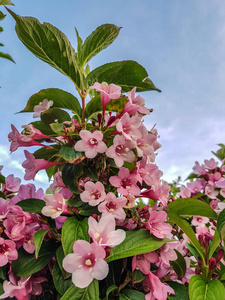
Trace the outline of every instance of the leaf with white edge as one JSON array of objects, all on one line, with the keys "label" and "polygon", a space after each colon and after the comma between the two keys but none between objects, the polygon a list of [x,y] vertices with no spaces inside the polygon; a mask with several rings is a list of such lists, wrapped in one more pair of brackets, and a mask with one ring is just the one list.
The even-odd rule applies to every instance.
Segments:
[{"label": "leaf with white edge", "polygon": [[38,255],[42,244],[45,236],[49,230],[39,230],[41,231],[37,231],[34,235],[35,252],[35,256],[37,260],[38,256]]},{"label": "leaf with white edge", "polygon": [[12,262],[12,266],[13,274],[19,276],[28,276],[33,274],[39,271],[47,265],[55,254],[55,253],[58,246],[59,245],[48,242],[44,242],[41,247],[38,258],[36,260],[35,253],[31,254],[27,253],[22,247],[18,251],[18,259],[13,261]]},{"label": "leaf with white edge", "polygon": [[80,48],[80,53],[78,52],[79,61],[81,65],[82,69],[86,63],[93,57],[98,53],[109,46],[117,37],[120,31],[121,27],[111,24],[103,24],[95,29],[86,39]]},{"label": "leaf with white edge", "polygon": [[26,199],[19,201],[16,205],[20,206],[24,212],[32,213],[36,213],[41,214],[42,209],[45,205],[45,201],[44,201],[40,199],[30,198],[31,199]]},{"label": "leaf with white edge", "polygon": [[208,259],[210,259],[217,248],[219,246],[220,242],[220,237],[217,229],[216,229],[214,234],[212,242],[210,244],[208,256]]},{"label": "leaf with white edge", "polygon": [[81,112],[82,110],[79,102],[77,98],[73,95],[72,94],[60,89],[56,88],[49,88],[47,89],[43,89],[31,96],[28,101],[26,107],[20,112],[33,112],[33,109],[35,105],[37,105],[45,99],[51,100],[53,101],[53,105],[51,107],[67,109],[70,110],[79,117],[81,116]]},{"label": "leaf with white edge", "polygon": [[215,211],[210,207],[210,205],[200,200],[192,198],[180,198],[168,204],[168,206],[169,210],[175,213],[180,216],[182,215],[201,216],[207,217],[211,219],[217,219],[217,215]]},{"label": "leaf with white edge", "polygon": [[73,245],[76,240],[85,240],[89,242],[90,241],[90,237],[88,234],[88,219],[86,218],[80,221],[75,217],[69,217],[65,222],[63,225],[62,230],[62,238],[61,236],[62,245],[65,255],[69,255],[68,254],[73,252]]},{"label": "leaf with white edge", "polygon": [[88,287],[84,288],[79,288],[74,285],[71,286],[61,298],[61,300],[99,300],[99,287],[98,282],[95,278],[90,284]]},{"label": "leaf with white edge", "polygon": [[173,269],[177,275],[179,280],[183,278],[186,272],[186,263],[184,258],[176,249],[175,251],[177,255],[177,259],[174,261],[170,261],[170,265],[174,268]]},{"label": "leaf with white edge", "polygon": [[160,90],[156,88],[150,79],[146,80],[148,75],[145,69],[141,65],[134,61],[119,61],[105,64],[91,71],[86,78],[84,83],[86,88],[87,89],[96,82],[102,83],[103,82],[107,82],[108,84],[112,83],[116,85],[121,86],[123,92],[127,92],[131,90],[135,87],[137,88],[137,92],[153,90],[160,91]]},{"label": "leaf with white edge", "polygon": [[222,239],[225,239],[225,209],[223,209],[222,212],[220,212],[217,222],[217,229]]},{"label": "leaf with white edge", "polygon": [[167,296],[168,300],[189,300],[188,291],[188,290],[187,286],[184,285],[177,282],[171,281],[167,282],[166,283],[174,290],[175,294],[176,295],[172,295],[172,294]]},{"label": "leaf with white edge", "polygon": [[121,290],[121,291],[119,295],[119,299],[130,300],[145,300],[145,295],[141,292],[136,290],[128,289],[125,289]]},{"label": "leaf with white edge", "polygon": [[183,219],[178,215],[170,210],[167,213],[168,218],[182,229],[182,230],[188,237],[195,248],[198,252],[200,257],[204,260],[204,255],[200,244],[191,226],[187,221]]},{"label": "leaf with white edge", "polygon": [[162,245],[171,240],[165,239],[167,238],[162,239],[158,239],[152,235],[146,230],[141,229],[137,230],[132,230],[126,231],[126,237],[124,241],[118,245],[110,249],[110,256],[106,258],[106,261],[109,262],[123,258],[132,256],[149,252],[156,250],[162,246]]},{"label": "leaf with white edge", "polygon": [[81,82],[81,77],[79,72],[78,65],[75,59],[74,50],[66,36],[57,28],[50,24],[46,23],[41,24],[36,18],[30,17],[22,17],[7,9],[12,16],[16,22],[16,32],[19,38],[26,47],[36,56],[40,59],[70,78],[75,84],[79,89]]},{"label": "leaf with white edge", "polygon": [[195,275],[191,277],[189,284],[189,294],[190,300],[224,300],[225,298],[225,289],[222,283],[218,280],[217,279],[209,281],[209,283],[206,283],[202,277],[203,276],[197,275]]}]

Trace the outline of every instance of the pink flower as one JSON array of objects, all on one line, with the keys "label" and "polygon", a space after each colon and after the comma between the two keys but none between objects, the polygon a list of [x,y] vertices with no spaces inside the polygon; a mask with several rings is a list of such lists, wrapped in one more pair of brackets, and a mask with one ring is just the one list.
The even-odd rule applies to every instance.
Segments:
[{"label": "pink flower", "polygon": [[90,86],[91,89],[95,89],[96,91],[101,93],[101,99],[103,110],[103,118],[104,120],[105,110],[106,106],[111,99],[118,99],[121,95],[121,87],[113,84],[108,85],[106,82],[101,83],[95,82],[93,86]]},{"label": "pink flower", "polygon": [[196,194],[202,191],[205,187],[205,181],[202,177],[202,179],[198,179],[192,182],[188,182],[187,184],[187,188],[194,194]]},{"label": "pink flower", "polygon": [[145,300],[156,300],[154,299],[161,300],[165,300],[167,299],[167,295],[168,293],[173,294],[175,294],[174,290],[168,285],[161,282],[160,279],[151,272],[148,273],[145,283],[146,282],[147,282],[150,292],[150,293],[145,296]]},{"label": "pink flower", "polygon": [[208,170],[213,170],[217,167],[218,163],[219,162],[217,162],[212,158],[209,160],[204,160],[204,164],[205,168],[210,169]]},{"label": "pink flower", "polygon": [[178,242],[176,241],[174,242],[168,242],[163,245],[159,250],[160,250],[160,257],[165,265],[170,266],[169,260],[170,261],[175,261],[177,259],[177,255],[174,249],[176,249],[178,245]]},{"label": "pink flower", "polygon": [[194,173],[198,175],[204,175],[206,174],[206,170],[204,165],[200,165],[199,162],[196,161],[195,164],[196,165],[192,168]]},{"label": "pink flower", "polygon": [[34,198],[39,199],[43,199],[44,193],[43,189],[39,188],[36,192],[36,188],[34,184],[30,184],[22,185],[20,186],[18,194],[12,198],[13,205],[20,201],[25,199]]},{"label": "pink flower", "polygon": [[127,199],[124,197],[120,197],[116,198],[116,196],[114,193],[110,192],[106,195],[105,201],[101,203],[98,207],[99,212],[103,213],[103,215],[106,214],[112,214],[114,218],[121,220],[124,220],[126,216],[125,212],[123,208],[126,204],[127,203]]},{"label": "pink flower", "polygon": [[99,153],[104,153],[107,149],[107,148],[106,144],[102,141],[103,139],[103,135],[101,131],[97,131],[97,130],[92,133],[86,130],[81,130],[80,132],[80,136],[82,140],[80,140],[76,143],[74,147],[76,151],[78,151],[85,152],[85,156],[88,158],[93,158]]},{"label": "pink flower", "polygon": [[190,198],[191,196],[191,191],[185,187],[183,186],[181,186],[180,189],[180,191],[177,195],[182,198]]},{"label": "pink flower", "polygon": [[155,154],[154,151],[156,150],[154,146],[157,139],[157,135],[152,133],[153,132],[148,133],[148,131],[144,125],[141,125],[138,129],[142,135],[141,137],[137,139],[136,144],[137,142],[137,149],[138,155],[139,157],[146,156],[150,159],[151,162],[154,162],[155,158]]},{"label": "pink flower", "polygon": [[101,217],[101,218],[98,223],[93,217],[89,217],[88,220],[89,229],[88,232],[93,241],[99,245],[104,248],[107,246],[109,247],[113,247],[119,244],[125,239],[126,235],[124,230],[120,229],[115,230],[116,223],[114,218],[112,215],[106,214]]},{"label": "pink flower", "polygon": [[26,158],[22,165],[25,169],[26,174],[25,174],[24,178],[25,180],[29,180],[34,179],[35,176],[37,172],[43,169],[46,169],[54,165],[63,164],[65,163],[60,162],[51,162],[47,161],[44,159],[35,159],[35,156],[31,153],[26,150],[24,150],[24,151]]},{"label": "pink flower", "polygon": [[138,255],[135,255],[132,260],[132,271],[134,271],[136,269],[140,269],[141,272],[145,274],[148,274],[150,270],[150,265],[151,263],[155,263],[159,261],[159,257],[157,253],[153,251],[154,252],[150,252]]},{"label": "pink flower", "polygon": [[89,181],[84,184],[84,186],[85,190],[80,194],[80,197],[83,202],[88,202],[90,206],[95,206],[97,205],[105,199],[106,195],[104,187],[104,185],[100,182],[99,181],[95,183]]},{"label": "pink flower", "polygon": [[197,216],[193,216],[192,222],[191,223],[193,226],[204,227],[206,223],[207,224],[209,221],[209,219],[207,217]]},{"label": "pink flower", "polygon": [[143,115],[150,114],[149,109],[143,106],[145,106],[145,101],[139,94],[136,98],[135,96],[136,88],[135,86],[131,91],[127,93],[128,99],[129,100],[124,107],[123,112],[126,112],[130,114],[134,114],[137,112],[141,113],[139,114],[145,114]]},{"label": "pink flower", "polygon": [[34,111],[33,117],[36,118],[36,117],[40,117],[41,115],[41,113],[45,112],[47,110],[53,105],[53,101],[51,99],[50,101],[46,98],[44,99],[43,100],[43,101],[38,104],[40,105],[35,105],[33,109]]},{"label": "pink flower", "polygon": [[119,168],[123,166],[124,162],[125,161],[130,162],[134,162],[136,157],[136,156],[132,150],[131,149],[135,148],[135,143],[130,141],[126,141],[123,136],[116,135],[114,138],[113,143],[113,145],[108,148],[106,152],[106,155],[109,157],[114,159],[115,163]]},{"label": "pink flower", "polygon": [[4,238],[0,237],[0,267],[1,267],[5,265],[10,261],[8,260],[15,260],[18,258],[18,254],[16,249],[16,245],[13,241],[9,240],[5,240]]},{"label": "pink flower", "polygon": [[30,137],[35,140],[44,139],[51,139],[51,137],[44,134],[39,130],[35,128],[32,124],[28,124],[30,125],[26,125],[20,126],[25,129],[26,129],[26,133],[30,135],[27,136]]},{"label": "pink flower", "polygon": [[160,239],[165,237],[169,234],[171,233],[172,227],[172,226],[164,222],[166,222],[167,215],[165,211],[158,211],[154,210],[150,213],[150,217],[149,219],[144,225],[145,228],[149,230],[151,234],[152,234],[158,238],[160,238]]},{"label": "pink flower", "polygon": [[217,195],[218,195],[218,191],[216,190],[215,189],[213,185],[209,184],[207,184],[205,188],[205,194],[212,199],[216,199]]},{"label": "pink flower", "polygon": [[62,173],[63,172],[59,171],[54,174],[54,182],[50,185],[49,189],[52,194],[55,190],[58,190],[58,194],[59,192],[64,198],[69,199],[73,196],[73,193],[67,188],[66,187],[62,179]]},{"label": "pink flower", "polygon": [[13,176],[15,175],[11,174],[7,176],[5,180],[5,185],[2,185],[2,191],[4,192],[5,190],[11,192],[17,192],[19,189],[21,181],[19,178]]},{"label": "pink flower", "polygon": [[42,214],[51,218],[54,219],[60,216],[63,212],[67,210],[67,206],[64,197],[60,194],[56,192],[52,195],[45,195],[43,200],[44,200],[46,204],[47,205],[42,208]]},{"label": "pink flower", "polygon": [[141,117],[136,115],[131,117],[130,117],[128,113],[125,113],[117,123],[116,128],[118,132],[122,133],[122,134],[126,140],[136,140],[140,138],[141,138],[142,135],[138,128],[140,127],[142,123],[141,121]]},{"label": "pink flower", "polygon": [[123,167],[119,170],[118,176],[112,176],[109,178],[109,182],[115,187],[117,187],[117,192],[123,194],[121,195],[127,196],[129,193],[133,195],[138,195],[140,194],[140,190],[138,186],[136,185],[137,181],[137,177],[136,174],[130,174],[129,170],[127,168]]},{"label": "pink flower", "polygon": [[63,267],[67,272],[72,273],[72,281],[74,285],[80,288],[87,287],[94,279],[101,280],[107,276],[109,269],[108,265],[104,259],[106,254],[105,250],[96,243],[91,244],[86,241],[82,240],[76,240],[73,246],[73,253],[68,254],[63,261]]},{"label": "pink flower", "polygon": [[6,200],[0,197],[0,220],[4,219],[4,217],[5,219],[9,211],[12,204],[11,199],[7,198],[9,199],[6,199]]}]

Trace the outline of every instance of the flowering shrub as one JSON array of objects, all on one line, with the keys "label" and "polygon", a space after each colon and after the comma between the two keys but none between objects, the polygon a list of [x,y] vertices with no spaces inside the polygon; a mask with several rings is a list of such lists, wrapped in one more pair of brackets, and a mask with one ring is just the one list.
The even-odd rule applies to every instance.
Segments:
[{"label": "flowering shrub", "polygon": [[12,153],[20,147],[40,146],[34,153],[24,150],[26,159],[22,165],[25,169],[25,180],[34,179],[38,171],[45,170],[52,183],[45,194],[42,189],[36,190],[34,184],[24,184],[12,175],[0,177],[2,188],[0,202],[1,231],[0,244],[0,274],[3,290],[0,298],[33,299],[130,299],[162,300],[171,299],[224,299],[225,291],[223,284],[225,269],[223,242],[224,234],[225,211],[223,205],[225,182],[225,166],[218,167],[213,158],[202,165],[197,163],[186,187],[170,186],[161,179],[162,173],[155,163],[156,150],[161,147],[155,125],[149,130],[144,126],[143,117],[153,111],[146,108],[144,99],[135,93],[150,90],[158,90],[147,76],[146,70],[134,61],[111,62],[90,71],[88,63],[90,59],[113,42],[121,29],[113,24],[101,25],[82,42],[77,31],[77,51],[75,52],[64,34],[49,23],[40,24],[38,20],[30,17],[21,17],[9,10],[16,22],[16,29],[18,36],[28,49],[38,57],[69,77],[74,83],[81,100],[82,106],[74,95],[56,88],[45,89],[31,96],[22,112],[30,112],[39,120],[23,126],[22,134],[13,126],[8,136],[11,143],[10,149]]}]

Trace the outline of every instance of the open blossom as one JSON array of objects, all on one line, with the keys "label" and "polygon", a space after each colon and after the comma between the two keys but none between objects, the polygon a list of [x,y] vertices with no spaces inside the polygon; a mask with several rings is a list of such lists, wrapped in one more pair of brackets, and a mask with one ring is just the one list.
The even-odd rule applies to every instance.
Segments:
[{"label": "open blossom", "polygon": [[116,224],[115,219],[112,215],[107,214],[102,216],[98,223],[93,217],[89,217],[88,220],[89,229],[88,232],[93,241],[99,245],[104,248],[107,246],[109,247],[113,247],[119,244],[124,240],[126,235],[124,230],[120,229],[115,230],[115,228]]},{"label": "open blossom", "polygon": [[149,273],[150,269],[150,265],[151,263],[155,263],[159,261],[159,257],[157,253],[153,251],[151,252],[145,253],[143,254],[135,255],[132,260],[132,271],[136,270],[134,269],[139,269],[142,273],[147,274]]},{"label": "open blossom", "polygon": [[104,185],[100,182],[99,181],[95,183],[89,181],[84,184],[84,189],[85,189],[80,195],[81,200],[84,202],[88,202],[90,204],[88,205],[94,206],[98,205],[100,202],[104,201],[104,200],[106,196]]},{"label": "open blossom", "polygon": [[47,161],[44,159],[35,159],[35,156],[31,153],[26,150],[24,150],[24,151],[26,158],[22,165],[25,169],[26,174],[25,174],[24,178],[25,180],[29,180],[34,179],[34,178],[36,174],[39,170],[46,169],[54,165],[62,164],[64,163],[58,162],[51,162]]},{"label": "open blossom", "polygon": [[217,167],[218,163],[218,162],[215,161],[214,158],[209,159],[211,160],[204,160],[204,164],[205,168],[210,169],[208,170],[213,170]]},{"label": "open blossom", "polygon": [[43,199],[47,205],[42,208],[42,214],[46,216],[50,217],[54,219],[60,216],[67,208],[67,206],[64,197],[60,194],[56,192],[52,195],[45,195]]},{"label": "open blossom", "polygon": [[7,198],[8,199],[4,199],[0,197],[0,220],[4,219],[9,211],[12,204],[12,203],[11,199]]},{"label": "open blossom", "polygon": [[123,166],[124,162],[125,161],[130,162],[134,162],[136,157],[136,156],[132,150],[131,149],[135,148],[135,143],[131,141],[126,141],[123,136],[116,135],[114,138],[113,143],[113,145],[108,148],[106,152],[106,155],[109,157],[114,159],[115,163],[119,168]]},{"label": "open blossom", "polygon": [[98,131],[97,130],[92,133],[89,131],[85,130],[81,130],[80,133],[81,140],[80,140],[76,143],[74,147],[76,151],[78,151],[85,152],[85,156],[88,158],[93,158],[99,153],[104,153],[107,149],[107,148],[106,144],[101,140],[103,140],[103,136],[102,132]]},{"label": "open blossom", "polygon": [[206,217],[198,216],[193,216],[192,222],[191,223],[193,226],[204,227],[209,221],[210,220]]},{"label": "open blossom", "polygon": [[109,192],[106,196],[105,200],[98,206],[98,209],[103,215],[108,214],[112,214],[114,218],[121,220],[124,220],[126,216],[125,212],[123,208],[126,204],[127,203],[127,199],[124,197],[116,197],[115,193]]},{"label": "open blossom", "polygon": [[18,194],[13,197],[12,200],[13,204],[15,204],[20,201],[25,199],[34,198],[39,199],[43,199],[44,193],[43,189],[41,188],[39,188],[36,192],[36,188],[34,184],[28,183],[30,184],[22,185],[24,184],[20,185],[20,186]]},{"label": "open blossom", "polygon": [[44,134],[39,130],[34,127],[33,124],[28,124],[30,125],[23,125],[22,128],[26,129],[26,133],[29,134],[27,135],[33,139],[38,139],[36,140],[43,139],[51,139],[51,137]]},{"label": "open blossom", "polygon": [[170,266],[169,260],[170,261],[175,261],[177,259],[177,255],[174,249],[178,248],[179,242],[175,241],[173,242],[168,242],[163,245],[159,250],[160,250],[160,257],[164,264],[168,266]]},{"label": "open blossom", "polygon": [[172,229],[172,226],[166,223],[165,223],[167,216],[166,212],[164,211],[159,211],[153,210],[150,214],[149,220],[144,224],[144,227],[149,230],[151,234],[152,234],[158,238],[163,238],[170,234]]},{"label": "open blossom", "polygon": [[37,105],[35,105],[33,109],[34,111],[33,117],[36,118],[36,117],[40,117],[41,115],[41,113],[45,112],[47,110],[53,105],[53,101],[51,100],[49,101],[46,97],[44,100]]},{"label": "open blossom", "polygon": [[15,260],[18,258],[18,254],[16,249],[16,245],[13,241],[9,240],[5,240],[4,238],[0,237],[0,267],[1,267],[5,265],[10,261],[8,260]]},{"label": "open blossom", "polygon": [[195,164],[196,165],[192,168],[194,173],[198,175],[204,175],[206,174],[206,170],[204,165],[200,165],[199,162],[196,161]]},{"label": "open blossom", "polygon": [[124,107],[123,111],[128,113],[130,114],[134,114],[137,112],[138,112],[145,115],[150,113],[149,108],[148,110],[145,106],[145,101],[139,94],[136,98],[135,96],[136,88],[135,86],[131,91],[127,93],[128,100],[129,100]]},{"label": "open blossom", "polygon": [[50,185],[49,189],[52,194],[56,189],[60,194],[64,197],[64,198],[69,199],[73,196],[73,194],[65,185],[62,179],[62,173],[63,172],[59,171],[54,174],[54,182]]},{"label": "open blossom", "polygon": [[63,267],[67,272],[72,273],[72,281],[74,285],[80,288],[87,287],[94,279],[101,280],[107,276],[109,269],[108,265],[105,260],[106,252],[102,247],[95,243],[90,244],[86,241],[82,240],[76,240],[73,246],[73,253],[68,254],[63,261]]},{"label": "open blossom", "polygon": [[7,176],[5,180],[5,185],[2,185],[2,191],[17,192],[19,189],[21,181],[18,177],[14,177],[14,176],[15,175],[11,174]]},{"label": "open blossom", "polygon": [[125,113],[117,123],[116,126],[117,131],[121,133],[123,133],[122,134],[126,140],[136,140],[140,138],[141,138],[142,135],[139,129],[138,129],[141,125],[142,124],[141,117],[137,115],[130,117],[128,113]]}]

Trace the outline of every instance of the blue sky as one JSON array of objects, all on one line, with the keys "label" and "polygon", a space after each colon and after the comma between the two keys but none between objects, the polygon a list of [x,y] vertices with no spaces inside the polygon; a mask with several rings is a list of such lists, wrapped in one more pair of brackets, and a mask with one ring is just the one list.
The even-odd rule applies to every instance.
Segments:
[{"label": "blue sky", "polygon": [[[14,5],[9,8],[21,16],[34,16],[42,22],[49,22],[65,33],[74,47],[76,47],[76,37],[74,27],[78,29],[80,36],[84,39],[98,26],[105,23],[112,23],[122,27],[120,34],[114,43],[108,48],[91,60],[90,64],[92,69],[107,62],[132,59],[144,66],[152,80],[163,93],[151,92],[145,92],[141,94],[145,99],[147,108],[153,108],[154,112],[150,116],[145,118],[145,125],[150,129],[155,123],[160,136],[162,147],[158,152],[156,162],[164,174],[165,181],[175,179],[179,174],[184,179],[190,172],[195,160],[202,161],[212,157],[211,150],[216,151],[219,143],[225,143],[225,82],[225,2],[217,0],[210,1],[200,0],[181,1],[177,0],[143,0],[115,1],[89,0],[77,1],[67,0],[65,6],[62,1],[44,0],[35,1],[19,0],[13,0]],[[17,37],[14,28],[15,22],[8,13],[6,18],[0,25],[4,27],[4,32],[0,34],[0,40],[5,46],[1,50],[12,55],[16,64],[6,60],[0,59],[0,97],[1,101],[0,120],[0,164],[4,166],[4,175],[12,173],[23,178],[23,169],[19,166],[24,160],[23,148],[19,149],[10,155],[7,136],[10,131],[10,123],[14,124],[19,129],[23,125],[32,121],[32,114],[14,114],[24,108],[30,96],[41,89],[53,87],[60,88],[75,94],[73,83],[69,79],[38,59],[26,49]],[[41,185],[46,179],[43,174],[37,177],[37,185]],[[0,10],[5,11],[2,6]]]}]

